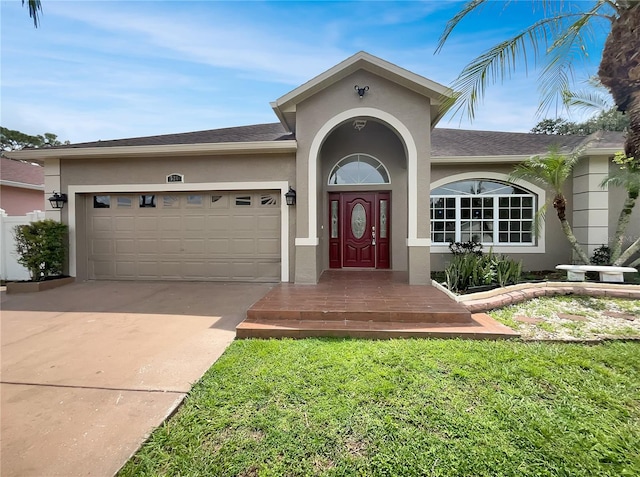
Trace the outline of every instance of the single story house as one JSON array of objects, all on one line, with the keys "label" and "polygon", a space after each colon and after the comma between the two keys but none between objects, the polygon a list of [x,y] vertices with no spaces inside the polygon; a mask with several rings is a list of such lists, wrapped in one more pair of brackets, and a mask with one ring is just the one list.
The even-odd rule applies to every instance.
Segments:
[{"label": "single story house", "polygon": [[[448,241],[481,241],[487,248],[523,260],[525,270],[551,269],[558,263],[571,263],[571,251],[551,210],[539,236],[533,233],[534,212],[549,199],[549,192],[527,182],[509,183],[508,176],[515,164],[534,155],[546,153],[553,143],[568,153],[583,145],[585,154],[566,189],[570,202],[568,212],[578,239],[592,251],[611,237],[617,217],[609,212],[619,210],[624,198],[623,190],[603,190],[598,186],[609,169],[611,155],[622,149],[623,135],[611,132],[590,137],[541,135],[437,128],[443,100],[453,93],[447,87],[361,51],[270,104],[279,122],[186,133],[84,143],[13,153],[14,157],[44,162],[46,196],[55,191],[66,194],[68,201],[60,211],[47,206],[47,215],[70,225],[68,273],[81,279],[137,280],[212,280],[275,281],[315,284],[325,269],[388,269],[408,272],[410,284],[430,284],[430,271],[442,269],[449,256]],[[637,237],[640,221],[636,215],[630,228]],[[287,194],[296,204],[287,206]]]},{"label": "single story house", "polygon": [[41,165],[17,160],[10,159],[6,157],[0,157],[0,208],[9,216],[23,216],[35,210],[44,210],[44,169]]}]

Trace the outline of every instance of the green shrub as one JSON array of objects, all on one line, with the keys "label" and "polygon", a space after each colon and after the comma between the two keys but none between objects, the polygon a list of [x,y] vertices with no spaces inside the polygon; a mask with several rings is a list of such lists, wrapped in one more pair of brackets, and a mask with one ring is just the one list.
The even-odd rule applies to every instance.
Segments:
[{"label": "green shrub", "polygon": [[447,287],[453,292],[463,292],[472,287],[486,285],[494,285],[504,286],[518,282],[522,272],[522,264],[502,255],[496,255],[491,252],[484,254],[478,254],[474,250],[464,253],[454,254],[450,263],[445,270],[445,278]]},{"label": "green shrub", "polygon": [[32,281],[42,281],[49,277],[61,275],[65,258],[66,247],[67,225],[50,219],[46,219],[25,225],[19,225],[14,228],[16,243],[16,250],[19,255],[18,262],[28,269]]}]

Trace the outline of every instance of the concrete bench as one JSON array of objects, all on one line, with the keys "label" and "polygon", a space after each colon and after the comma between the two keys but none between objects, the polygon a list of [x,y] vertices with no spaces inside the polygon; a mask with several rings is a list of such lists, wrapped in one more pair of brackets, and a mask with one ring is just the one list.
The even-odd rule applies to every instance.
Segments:
[{"label": "concrete bench", "polygon": [[570,281],[585,281],[585,273],[589,271],[598,272],[600,276],[600,281],[607,282],[624,282],[623,273],[627,272],[628,273],[637,272],[637,269],[629,267],[605,266],[593,265],[558,265],[555,269],[566,270],[567,272],[567,279]]}]

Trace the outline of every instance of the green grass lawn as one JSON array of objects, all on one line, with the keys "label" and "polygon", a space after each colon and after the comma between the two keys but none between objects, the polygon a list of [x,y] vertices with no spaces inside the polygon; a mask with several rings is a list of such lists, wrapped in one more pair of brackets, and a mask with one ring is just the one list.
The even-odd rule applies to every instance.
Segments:
[{"label": "green grass lawn", "polygon": [[311,339],[303,340],[237,340],[194,388],[176,415],[155,432],[119,475],[222,476],[300,476],[304,475],[407,476],[640,476],[640,342],[611,342],[595,346],[512,342],[483,342],[448,340],[400,340],[380,341]]}]

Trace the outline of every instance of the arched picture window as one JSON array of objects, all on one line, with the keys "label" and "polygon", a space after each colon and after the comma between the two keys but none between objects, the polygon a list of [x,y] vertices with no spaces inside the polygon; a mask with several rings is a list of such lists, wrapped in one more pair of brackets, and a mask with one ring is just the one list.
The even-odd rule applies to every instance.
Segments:
[{"label": "arched picture window", "polygon": [[385,184],[390,184],[390,179],[389,174],[386,168],[379,160],[372,156],[367,154],[353,154],[343,158],[335,165],[330,174],[328,184],[331,185],[360,185],[364,184],[368,185]]},{"label": "arched picture window", "polygon": [[451,242],[463,242],[472,241],[488,245],[535,245],[534,220],[536,210],[537,196],[524,188],[511,184],[494,180],[474,179],[454,182],[438,187],[431,191],[430,207],[431,231],[431,239],[434,244],[447,244]]}]

